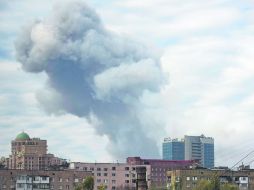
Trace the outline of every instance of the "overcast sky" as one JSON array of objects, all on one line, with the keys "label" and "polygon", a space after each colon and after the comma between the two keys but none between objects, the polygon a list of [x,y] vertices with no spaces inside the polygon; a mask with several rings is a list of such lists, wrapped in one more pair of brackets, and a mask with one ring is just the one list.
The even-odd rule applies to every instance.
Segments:
[{"label": "overcast sky", "polygon": [[[150,137],[155,140],[161,154],[161,144],[164,137],[180,138],[186,135],[204,135],[214,137],[215,141],[215,155],[216,165],[227,165],[231,166],[254,148],[253,128],[254,124],[254,33],[254,0],[231,1],[227,0],[200,1],[196,0],[145,0],[141,1],[131,0],[124,0],[96,1],[90,0],[85,2],[96,11],[107,30],[143,43],[160,57],[162,70],[168,78],[166,83],[157,93],[144,93],[140,100],[144,108],[140,117],[149,118],[155,126],[147,125],[147,132]],[[47,139],[50,152],[73,161],[115,161],[119,159],[110,154],[107,147],[110,140],[107,135],[98,134],[85,117],[78,117],[69,113],[50,114],[45,111],[38,100],[38,94],[43,93],[48,77],[45,73],[33,74],[23,71],[20,63],[16,61],[14,43],[23,27],[37,19],[42,20],[50,15],[53,7],[58,6],[59,2],[52,0],[17,0],[9,1],[1,0],[0,5],[0,127],[0,156],[6,156],[10,154],[10,142],[17,134],[23,130],[31,136]],[[246,164],[254,159],[254,154],[245,160]]]}]

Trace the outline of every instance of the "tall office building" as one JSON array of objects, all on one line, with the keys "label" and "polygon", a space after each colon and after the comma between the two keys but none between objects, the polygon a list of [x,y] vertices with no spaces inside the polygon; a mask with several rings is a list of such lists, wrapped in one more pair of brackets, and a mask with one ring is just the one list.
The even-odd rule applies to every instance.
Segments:
[{"label": "tall office building", "polygon": [[185,160],[199,160],[199,161],[202,167],[210,168],[214,167],[214,139],[210,137],[205,137],[204,135],[198,136],[187,136],[187,134],[184,138],[185,146]]},{"label": "tall office building", "polygon": [[163,144],[162,143],[162,148],[163,160],[184,160],[185,156],[184,155],[184,141],[182,140],[177,139],[165,138]]}]

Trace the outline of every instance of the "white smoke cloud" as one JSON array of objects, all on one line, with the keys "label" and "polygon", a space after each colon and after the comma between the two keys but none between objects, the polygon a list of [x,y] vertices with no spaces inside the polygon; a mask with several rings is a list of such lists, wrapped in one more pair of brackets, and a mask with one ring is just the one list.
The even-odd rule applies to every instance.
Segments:
[{"label": "white smoke cloud", "polygon": [[[59,113],[66,112],[82,117],[86,117],[90,119],[99,134],[107,136],[110,141],[109,149],[111,153],[119,158],[123,158],[130,155],[134,155],[149,156],[153,157],[159,154],[155,141],[147,136],[146,130],[139,118],[141,107],[143,106],[140,100],[145,92],[158,92],[164,81],[164,77],[160,67],[159,59],[150,51],[144,46],[106,30],[96,12],[80,1],[61,5],[54,9],[53,15],[42,21],[35,22],[24,30],[17,40],[16,45],[17,60],[21,62],[24,70],[31,72],[45,72],[48,77],[48,86],[43,90],[46,92],[38,94],[38,99],[48,112]],[[96,120],[100,122],[92,122]]]}]

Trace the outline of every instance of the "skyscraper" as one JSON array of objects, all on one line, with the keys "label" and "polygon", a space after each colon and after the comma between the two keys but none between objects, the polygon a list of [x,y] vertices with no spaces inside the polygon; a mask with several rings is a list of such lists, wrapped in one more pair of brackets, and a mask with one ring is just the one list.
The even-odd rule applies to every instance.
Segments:
[{"label": "skyscraper", "polygon": [[214,166],[214,139],[211,137],[205,137],[204,135],[198,136],[188,136],[186,134],[182,140],[177,139],[165,138],[163,143],[162,144],[162,151],[163,159],[166,160],[198,160],[201,166],[204,167],[209,168],[213,168]]},{"label": "skyscraper", "polygon": [[185,145],[185,160],[199,160],[202,167],[210,168],[214,167],[214,139],[210,137],[205,137],[204,135],[198,136],[189,136],[185,135],[184,139]]},{"label": "skyscraper", "polygon": [[167,138],[165,138],[163,143],[162,146],[163,159],[166,160],[184,160],[184,141],[182,140]]}]

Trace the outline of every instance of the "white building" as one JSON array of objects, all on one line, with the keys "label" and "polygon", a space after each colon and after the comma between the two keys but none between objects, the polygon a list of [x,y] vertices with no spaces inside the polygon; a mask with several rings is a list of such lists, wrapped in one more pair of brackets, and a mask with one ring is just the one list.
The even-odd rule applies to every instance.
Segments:
[{"label": "white building", "polygon": [[208,168],[213,168],[214,166],[214,139],[211,137],[205,137],[204,135],[198,136],[189,136],[185,135],[184,139],[185,145],[185,160],[199,160],[201,166]]},{"label": "white building", "polygon": [[50,177],[48,176],[35,176],[23,175],[19,175],[21,176],[17,176],[16,185],[16,190],[49,190],[50,188]]}]

